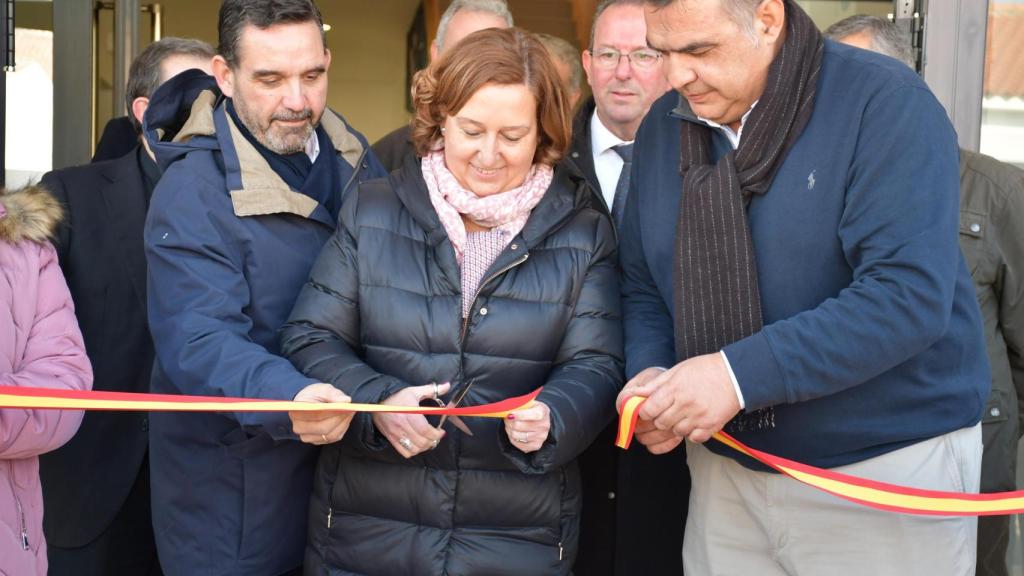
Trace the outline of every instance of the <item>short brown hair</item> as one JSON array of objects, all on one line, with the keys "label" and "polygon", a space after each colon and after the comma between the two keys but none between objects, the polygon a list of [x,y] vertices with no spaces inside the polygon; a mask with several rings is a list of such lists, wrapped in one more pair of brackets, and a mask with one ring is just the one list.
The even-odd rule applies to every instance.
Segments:
[{"label": "short brown hair", "polygon": [[141,124],[132,112],[132,103],[139,97],[150,97],[160,84],[170,78],[163,78],[162,65],[165,59],[172,56],[189,56],[203,60],[211,60],[215,55],[214,49],[207,43],[194,39],[166,37],[149,45],[135,58],[130,67],[125,93],[128,116],[137,133],[141,133]]},{"label": "short brown hair", "polygon": [[418,73],[414,81],[412,97],[414,108],[412,140],[419,156],[427,155],[441,136],[441,128],[447,116],[457,113],[479,89],[489,84],[527,86],[537,101],[538,143],[533,162],[553,166],[565,155],[571,141],[571,113],[565,88],[545,47],[529,32],[516,28],[482,30],[469,35],[426,69]]}]

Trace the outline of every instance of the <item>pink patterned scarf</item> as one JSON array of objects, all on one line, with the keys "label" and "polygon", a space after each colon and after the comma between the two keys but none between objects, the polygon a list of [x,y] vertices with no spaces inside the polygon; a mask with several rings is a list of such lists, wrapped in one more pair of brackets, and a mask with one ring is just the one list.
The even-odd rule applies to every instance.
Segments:
[{"label": "pink patterned scarf", "polygon": [[553,178],[553,168],[540,164],[535,164],[520,187],[485,197],[480,197],[462,187],[444,164],[444,150],[436,150],[429,153],[421,162],[421,169],[433,205],[455,250],[458,261],[462,263],[467,234],[461,215],[465,215],[482,226],[497,229],[505,233],[506,244],[522,230],[532,210],[539,202],[549,187]]}]

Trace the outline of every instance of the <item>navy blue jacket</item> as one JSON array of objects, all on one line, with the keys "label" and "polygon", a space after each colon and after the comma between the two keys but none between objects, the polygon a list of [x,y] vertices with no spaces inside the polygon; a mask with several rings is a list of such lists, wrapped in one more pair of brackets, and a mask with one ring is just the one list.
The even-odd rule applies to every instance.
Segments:
[{"label": "navy blue jacket", "polygon": [[[759,449],[816,466],[832,467],[858,461],[979,422],[990,380],[977,302],[958,244],[958,152],[956,136],[941,106],[916,74],[893,59],[826,41],[812,119],[786,158],[767,193],[750,201],[749,220],[756,257],[765,328],[724,348],[749,409],[775,406],[775,428],[738,434],[740,440]],[[671,92],[654,104],[639,132],[634,153],[632,184],[620,246],[624,275],[624,318],[627,341],[627,376],[649,367],[674,365],[672,275],[681,188],[679,169],[680,123],[685,121],[678,94]],[[715,151],[721,155],[730,144],[716,132]],[[707,447],[722,454],[736,454],[713,440]]]},{"label": "navy blue jacket", "polygon": [[[279,352],[277,329],[284,323],[318,253],[335,228],[338,218],[310,197],[290,189],[232,122],[211,78],[193,70],[166,82],[152,97],[145,121],[146,136],[165,172],[154,193],[145,231],[145,246],[149,269],[148,316],[158,359],[151,384],[153,392],[277,399],[289,399],[314,380],[301,375]],[[163,571],[170,576],[204,574],[275,575],[300,566],[306,539],[306,515],[317,449],[296,441],[285,413],[237,414],[154,413],[151,418],[151,455],[154,528]],[[327,110],[320,123],[336,147],[343,182],[350,183],[384,174],[361,135],[349,128],[339,116]]]}]

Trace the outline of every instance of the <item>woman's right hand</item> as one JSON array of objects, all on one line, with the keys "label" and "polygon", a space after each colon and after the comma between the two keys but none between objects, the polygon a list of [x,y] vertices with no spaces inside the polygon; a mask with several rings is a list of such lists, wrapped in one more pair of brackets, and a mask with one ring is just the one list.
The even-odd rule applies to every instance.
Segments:
[{"label": "woman's right hand", "polygon": [[[418,414],[390,413],[374,413],[371,417],[376,428],[392,445],[399,454],[408,459],[422,452],[430,450],[436,447],[445,434],[444,430],[437,429],[430,425],[425,416]],[[419,407],[421,400],[435,397],[435,390],[438,396],[447,393],[450,387],[449,383],[436,385],[432,384],[405,388],[384,400],[383,405]]]}]

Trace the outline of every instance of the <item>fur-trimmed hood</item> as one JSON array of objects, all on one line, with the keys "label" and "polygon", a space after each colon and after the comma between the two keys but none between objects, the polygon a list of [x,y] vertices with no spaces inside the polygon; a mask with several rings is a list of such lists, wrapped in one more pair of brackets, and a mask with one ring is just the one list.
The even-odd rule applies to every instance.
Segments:
[{"label": "fur-trimmed hood", "polygon": [[41,243],[52,239],[63,216],[62,205],[45,188],[30,185],[19,189],[4,191],[0,188],[0,241],[15,243],[25,240]]}]

